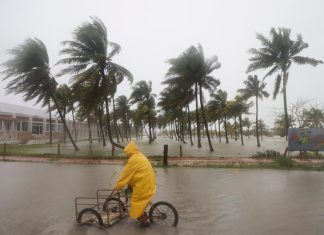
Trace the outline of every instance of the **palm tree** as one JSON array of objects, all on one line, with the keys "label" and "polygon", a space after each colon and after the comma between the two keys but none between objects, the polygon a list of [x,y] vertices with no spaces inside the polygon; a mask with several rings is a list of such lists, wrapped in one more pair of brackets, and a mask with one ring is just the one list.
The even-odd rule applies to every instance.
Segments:
[{"label": "palm tree", "polygon": [[248,51],[252,54],[252,57],[248,60],[252,62],[247,69],[247,73],[260,69],[270,69],[264,77],[265,78],[274,74],[274,73],[278,73],[276,80],[275,87],[273,94],[273,97],[276,98],[281,86],[281,80],[282,82],[282,90],[284,102],[284,106],[286,129],[286,138],[287,136],[289,121],[287,106],[287,85],[290,66],[294,63],[298,65],[310,64],[310,65],[314,66],[324,62],[312,58],[300,56],[298,55],[300,52],[308,47],[308,44],[304,42],[301,34],[297,34],[297,40],[295,41],[290,38],[291,29],[285,28],[279,28],[277,32],[274,28],[271,28],[270,33],[270,38],[266,38],[264,35],[258,33],[256,37],[261,43],[263,47],[259,49],[252,48]]},{"label": "palm tree", "polygon": [[22,44],[8,51],[11,56],[12,54],[12,58],[6,61],[3,65],[6,69],[2,72],[6,75],[3,79],[14,78],[7,84],[6,89],[8,93],[20,94],[20,93],[24,94],[24,100],[27,101],[32,100],[36,98],[36,104],[49,98],[52,99],[58,112],[64,127],[67,131],[68,136],[76,151],[79,150],[72,137],[68,128],[57,101],[55,92],[57,84],[52,74],[50,73],[49,60],[46,47],[42,41],[36,38],[34,39],[29,38]]},{"label": "palm tree", "polygon": [[239,118],[239,127],[241,139],[241,145],[244,145],[243,137],[243,133],[242,114],[248,114],[250,108],[253,104],[253,102],[251,102],[247,103],[245,99],[239,95],[237,95],[231,103],[231,112],[234,116],[235,129],[235,140],[236,138],[236,120],[235,116]]},{"label": "palm tree", "polygon": [[[183,87],[173,86],[169,86],[163,90],[160,94],[159,103],[158,101],[158,106],[160,106],[165,113],[172,112],[174,118],[172,122],[176,120],[176,119],[180,120],[181,118],[182,122],[184,117],[183,112],[184,107],[187,111],[188,126],[189,134],[191,145],[192,147],[193,145],[191,127],[190,107],[189,106],[190,103],[193,99],[194,98],[192,89],[184,89]],[[185,142],[183,138],[182,136],[183,143],[184,142]],[[178,114],[179,115],[174,115],[174,114]]]},{"label": "palm tree", "polygon": [[258,100],[261,99],[262,101],[263,97],[268,97],[269,95],[269,93],[264,90],[266,84],[262,82],[261,84],[256,75],[252,76],[253,75],[249,75],[247,79],[242,83],[244,83],[246,87],[243,89],[239,89],[238,92],[241,93],[243,99],[248,99],[254,96],[255,96],[256,102],[256,131],[257,143],[257,147],[260,147],[259,133],[258,122]]},{"label": "palm tree", "polygon": [[199,149],[201,147],[200,136],[199,108],[198,107],[198,93],[200,103],[201,113],[206,131],[207,136],[210,150],[212,152],[214,151],[212,146],[208,128],[208,124],[206,119],[203,100],[203,89],[208,89],[210,92],[214,92],[219,84],[220,84],[219,80],[210,75],[213,71],[221,66],[216,56],[209,59],[205,58],[203,49],[200,43],[197,48],[193,46],[189,48],[181,55],[177,58],[168,60],[171,65],[167,74],[169,76],[175,76],[166,81],[165,83],[174,84],[174,80],[179,80],[176,83],[180,84],[180,87],[187,88],[194,87],[196,103],[196,119],[197,125],[198,145]]},{"label": "palm tree", "polygon": [[101,99],[99,95],[94,95],[98,93],[92,91],[93,87],[91,82],[86,82],[88,83],[75,83],[72,87],[72,91],[79,103],[78,115],[81,120],[83,120],[87,119],[88,126],[89,138],[90,143],[92,143],[91,122],[95,122],[95,117],[94,113],[97,113],[97,104],[101,102]]},{"label": "palm tree", "polygon": [[[53,135],[52,131],[53,133],[52,126],[52,113],[51,113],[53,108],[51,106],[51,99],[49,95],[47,95],[44,99],[42,105],[43,108],[47,106],[48,111],[49,115],[49,143],[52,144]],[[58,84],[55,84],[55,88],[57,85]]]},{"label": "palm tree", "polygon": [[[279,135],[280,137],[284,137],[286,134],[286,122],[284,113],[279,113],[281,114],[278,114],[274,121],[274,127],[273,129],[275,134]],[[288,126],[290,127],[294,127],[295,123],[295,120],[292,115],[290,115],[288,116],[289,122]]]},{"label": "palm tree", "polygon": [[129,123],[130,117],[130,105],[126,96],[123,95],[116,98],[116,107],[115,111],[122,120],[123,127],[124,131],[124,134],[127,140],[130,139],[131,136]]},{"label": "palm tree", "polygon": [[155,99],[156,95],[152,93],[152,83],[150,80],[148,83],[145,81],[138,81],[132,88],[133,90],[130,96],[129,101],[130,105],[137,103],[138,105],[139,114],[147,120],[149,128],[149,143],[150,143],[154,140],[153,137],[152,130],[153,132],[153,121],[155,114],[156,116],[155,109]]},{"label": "palm tree", "polygon": [[92,95],[101,97],[101,99],[106,103],[106,112],[108,135],[111,144],[119,148],[123,148],[125,147],[113,141],[110,123],[110,117],[108,100],[108,96],[114,96],[113,90],[115,83],[114,76],[117,72],[127,77],[131,74],[127,69],[117,64],[112,62],[113,56],[120,52],[121,48],[117,43],[108,41],[106,27],[100,19],[96,17],[92,17],[92,22],[87,22],[78,27],[74,32],[74,40],[64,41],[62,45],[67,46],[60,53],[68,56],[68,57],[60,60],[58,64],[70,65],[61,71],[60,75],[71,73],[74,74],[73,79],[73,83],[87,83],[91,84]]},{"label": "palm tree", "polygon": [[[210,101],[209,105],[212,110],[217,110],[219,116],[223,118],[224,118],[224,127],[225,133],[226,143],[229,143],[228,139],[227,128],[227,121],[228,109],[227,92],[223,90],[219,89],[215,94],[211,94],[211,96],[212,100]],[[220,126],[220,121],[219,124]]]},{"label": "palm tree", "polygon": [[304,113],[304,115],[307,121],[308,126],[314,128],[322,128],[324,123],[324,111],[320,109],[313,107],[312,106],[309,110],[305,110]]},{"label": "palm tree", "polygon": [[193,97],[189,97],[191,100],[194,96],[196,107],[196,114],[197,132],[197,136],[198,148],[202,147],[201,143],[200,130],[200,124],[198,102],[198,85],[194,81],[195,58],[197,54],[197,49],[193,46],[192,46],[186,50],[186,51],[176,58],[170,59],[168,61],[171,66],[166,74],[167,78],[162,84],[167,84],[171,87],[175,87],[176,90],[183,90],[187,91],[194,86],[194,92]]},{"label": "palm tree", "polygon": [[262,141],[263,139],[263,135],[267,128],[266,123],[265,125],[264,120],[260,119],[259,118],[259,122],[258,125],[259,123],[260,135]]},{"label": "palm tree", "polygon": [[[57,101],[59,108],[62,112],[63,117],[66,121],[66,116],[70,100],[71,92],[70,88],[65,84],[63,84],[58,87],[55,92]],[[66,143],[66,135],[67,131],[65,128],[64,133],[64,143]]]},{"label": "palm tree", "polygon": [[199,43],[198,47],[199,57],[197,58],[201,58],[202,66],[197,69],[197,77],[196,82],[198,85],[199,89],[200,103],[201,111],[205,127],[209,145],[211,153],[212,152],[214,151],[212,146],[208,128],[208,123],[207,123],[204,109],[203,100],[203,90],[201,89],[208,89],[210,93],[213,93],[220,84],[219,80],[215,78],[210,75],[214,70],[220,68],[221,64],[218,62],[218,58],[219,57],[215,56],[210,59],[205,59],[203,49],[201,45]]},{"label": "palm tree", "polygon": [[234,119],[233,129],[234,131],[234,138],[236,142],[237,140],[237,118],[239,114],[238,105],[235,101],[236,100],[234,100],[228,101],[228,105],[227,103],[228,109],[227,108],[228,113],[228,117],[233,117]]},{"label": "palm tree", "polygon": [[244,118],[242,122],[242,126],[246,126],[247,128],[248,139],[249,137],[250,139],[250,127],[252,126],[253,122],[247,117],[245,118]]}]

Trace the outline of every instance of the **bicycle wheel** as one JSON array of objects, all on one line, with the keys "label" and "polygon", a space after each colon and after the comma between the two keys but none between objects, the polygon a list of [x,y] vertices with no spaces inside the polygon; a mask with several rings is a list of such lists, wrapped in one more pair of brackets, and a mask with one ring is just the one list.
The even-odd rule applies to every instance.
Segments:
[{"label": "bicycle wheel", "polygon": [[174,206],[168,202],[160,201],[154,204],[153,204],[149,211],[149,219],[151,223],[162,224],[177,226],[178,222],[178,213]]},{"label": "bicycle wheel", "polygon": [[115,212],[119,212],[119,206],[120,204],[121,212],[125,212],[126,210],[126,208],[123,202],[117,198],[115,197],[110,197],[106,199],[103,205],[103,211]]},{"label": "bicycle wheel", "polygon": [[92,224],[100,226],[103,226],[103,222],[102,218],[99,213],[95,210],[91,208],[87,208],[85,209],[84,209],[79,213],[77,221],[78,223],[84,225],[84,224],[88,224],[88,225]]}]

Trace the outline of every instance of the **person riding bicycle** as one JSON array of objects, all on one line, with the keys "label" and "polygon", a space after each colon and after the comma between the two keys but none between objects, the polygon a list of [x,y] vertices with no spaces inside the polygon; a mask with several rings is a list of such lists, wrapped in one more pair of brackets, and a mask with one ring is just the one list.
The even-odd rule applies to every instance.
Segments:
[{"label": "person riding bicycle", "polygon": [[141,153],[133,141],[129,142],[124,149],[124,153],[128,158],[127,164],[125,165],[123,170],[115,186],[115,190],[118,191],[127,185],[129,185],[132,189],[130,208],[129,214],[132,219],[138,219],[144,226],[149,225],[148,219],[146,214],[145,209],[156,191],[156,178],[155,173],[150,162],[145,155]]}]

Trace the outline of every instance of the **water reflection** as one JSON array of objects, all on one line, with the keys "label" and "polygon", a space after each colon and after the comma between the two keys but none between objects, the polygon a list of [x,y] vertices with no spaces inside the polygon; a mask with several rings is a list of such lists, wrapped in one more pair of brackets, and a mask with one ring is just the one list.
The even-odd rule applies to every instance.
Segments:
[{"label": "water reflection", "polygon": [[111,179],[115,180],[117,176],[112,177],[114,173],[120,170],[122,166],[94,165],[68,165],[0,162],[0,234],[94,234],[231,234],[324,234],[323,220],[324,216],[324,176],[322,172],[295,171],[224,169],[190,168],[156,168],[158,189],[153,201],[166,200],[175,205],[179,213],[179,224],[177,228],[168,228],[157,226],[152,226],[147,229],[140,229],[134,220],[126,219],[108,229],[99,229],[95,227],[80,227],[76,225],[74,211],[74,197],[79,196],[94,196],[96,189],[108,187]]}]

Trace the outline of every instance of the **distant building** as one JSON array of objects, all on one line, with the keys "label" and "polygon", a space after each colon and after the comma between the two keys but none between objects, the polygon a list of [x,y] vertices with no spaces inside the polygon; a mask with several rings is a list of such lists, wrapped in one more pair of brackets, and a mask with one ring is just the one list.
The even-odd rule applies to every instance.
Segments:
[{"label": "distant building", "polygon": [[[5,103],[0,103],[0,141],[19,141],[26,142],[33,139],[49,139],[50,126],[49,114],[41,110],[22,106]],[[52,118],[52,138],[58,140],[62,141],[64,137],[64,128],[62,123],[60,119],[55,116],[53,111]],[[87,139],[89,135],[88,132],[88,127],[86,123],[81,122],[76,122],[76,131],[78,139]],[[74,138],[74,129],[72,121],[67,120],[67,124],[70,131]],[[93,137],[97,136],[96,129],[96,124],[91,124],[91,131]]]}]

